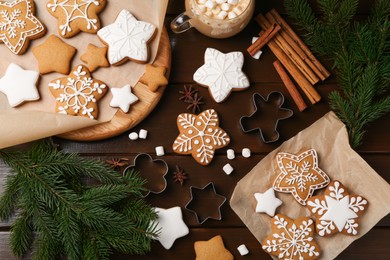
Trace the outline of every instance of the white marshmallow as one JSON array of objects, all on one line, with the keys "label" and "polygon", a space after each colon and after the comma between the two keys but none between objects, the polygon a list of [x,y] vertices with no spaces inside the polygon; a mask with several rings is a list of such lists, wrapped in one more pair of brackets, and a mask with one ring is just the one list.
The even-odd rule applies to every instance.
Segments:
[{"label": "white marshmallow", "polygon": [[230,9],[230,5],[228,3],[224,3],[221,5],[221,9],[224,11],[228,11]]},{"label": "white marshmallow", "polygon": [[244,148],[242,151],[242,156],[245,158],[250,158],[251,156],[251,150],[248,148]]},{"label": "white marshmallow", "polygon": [[198,5],[198,7],[201,13],[205,13],[207,9],[205,5]]},{"label": "white marshmallow", "polygon": [[142,139],[146,139],[148,134],[148,131],[143,129],[141,129],[139,133],[139,138]]},{"label": "white marshmallow", "polygon": [[230,164],[226,164],[223,168],[223,171],[228,175],[230,175],[234,170],[234,169]]},{"label": "white marshmallow", "polygon": [[226,18],[227,16],[227,12],[225,11],[221,11],[217,16],[217,18],[222,20]]},{"label": "white marshmallow", "polygon": [[216,17],[221,11],[221,10],[219,6],[216,6],[212,11],[212,12]]},{"label": "white marshmallow", "polygon": [[235,153],[233,149],[228,149],[227,152],[227,157],[229,160],[233,160],[235,157]]},{"label": "white marshmallow", "polygon": [[138,139],[138,137],[139,137],[137,133],[133,132],[129,134],[129,139],[134,141]]},{"label": "white marshmallow", "polygon": [[204,14],[208,17],[212,17],[213,13],[210,11],[208,11]]},{"label": "white marshmallow", "polygon": [[228,14],[228,18],[231,19],[233,19],[237,17],[237,15],[234,11],[230,11]]},{"label": "white marshmallow", "polygon": [[208,0],[198,0],[198,4],[204,5],[207,1]]},{"label": "white marshmallow", "polygon": [[217,5],[218,4],[222,4],[227,2],[227,0],[216,0]]},{"label": "white marshmallow", "polygon": [[237,249],[239,252],[241,256],[247,255],[249,252],[249,251],[246,246],[247,245],[244,244],[240,245]]},{"label": "white marshmallow", "polygon": [[237,6],[234,8],[233,8],[232,12],[233,10],[236,14],[237,15],[243,14],[242,13],[243,11],[241,7]]},{"label": "white marshmallow", "polygon": [[228,3],[234,5],[236,5],[237,4],[239,0],[228,0]]},{"label": "white marshmallow", "polygon": [[208,0],[205,4],[206,7],[212,9],[215,7],[216,3],[210,0]]},{"label": "white marshmallow", "polygon": [[164,147],[163,146],[159,146],[155,148],[156,154],[158,156],[164,156],[165,154]]},{"label": "white marshmallow", "polygon": [[[262,52],[260,49],[253,57],[252,55],[253,58],[258,60],[258,58],[259,60],[262,54]],[[259,37],[253,37],[252,40],[252,44],[256,41]]]}]

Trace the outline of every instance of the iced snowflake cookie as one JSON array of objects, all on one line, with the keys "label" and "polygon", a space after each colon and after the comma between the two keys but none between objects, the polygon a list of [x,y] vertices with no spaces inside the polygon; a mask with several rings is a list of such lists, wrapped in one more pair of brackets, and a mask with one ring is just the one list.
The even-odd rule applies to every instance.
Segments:
[{"label": "iced snowflake cookie", "polygon": [[321,236],[328,236],[333,234],[339,232],[349,235],[357,235],[359,226],[358,221],[359,214],[360,215],[367,210],[368,202],[364,197],[356,195],[351,195],[347,190],[343,184],[338,181],[332,181],[325,191],[324,195],[316,196],[309,199],[307,205],[311,213],[313,213],[316,217],[316,231]]},{"label": "iced snowflake cookie", "polygon": [[119,14],[115,22],[99,30],[97,34],[103,43],[109,46],[108,57],[110,64],[115,65],[119,65],[129,60],[141,63],[146,63],[149,58],[149,49],[148,44],[153,38],[157,29],[153,24],[137,20],[130,12],[124,9]]},{"label": "iced snowflake cookie", "polygon": [[101,99],[106,94],[108,87],[102,82],[98,80],[94,80],[85,66],[79,65],[72,70],[69,76],[53,80],[49,85],[51,93],[55,98],[57,103],[56,106],[56,111],[61,114],[88,117],[92,119],[96,119],[98,115],[98,108],[97,101]]},{"label": "iced snowflake cookie", "polygon": [[320,254],[320,249],[317,243],[315,242],[313,237],[314,233],[314,221],[310,218],[304,217],[293,220],[278,213],[272,220],[271,233],[262,243],[262,249],[271,255],[278,257],[279,259],[300,260],[313,260],[318,258]]},{"label": "iced snowflake cookie", "polygon": [[276,157],[278,167],[280,171],[274,182],[273,187],[275,191],[286,193],[292,193],[297,202],[305,206],[307,201],[312,195],[315,190],[324,188],[329,184],[330,180],[327,174],[318,167],[318,158],[317,153],[314,149],[310,149],[297,155],[282,152],[278,153]]},{"label": "iced snowflake cookie", "polygon": [[95,33],[101,28],[100,21],[98,15],[105,7],[107,0],[49,0],[47,3],[47,9],[49,13],[58,19],[58,34],[65,38],[69,38],[74,36],[81,31],[89,33]]},{"label": "iced snowflake cookie", "polygon": [[15,54],[23,54],[27,49],[29,45],[29,41],[35,39],[42,37],[45,34],[46,30],[40,21],[34,16],[35,12],[35,5],[33,0],[16,0],[12,2],[8,2],[0,1],[0,42],[3,42],[8,48],[11,51]]},{"label": "iced snowflake cookie", "polygon": [[244,63],[244,55],[240,52],[232,52],[225,54],[213,48],[207,48],[205,54],[205,64],[196,71],[193,77],[194,81],[203,86],[208,87],[209,91],[213,98],[218,103],[220,103],[227,99],[231,92],[232,91],[244,90],[250,86],[250,82],[246,76],[242,71],[242,67]]},{"label": "iced snowflake cookie", "polygon": [[177,123],[180,133],[174,142],[173,147],[174,152],[185,155],[190,154],[199,164],[204,165],[210,164],[214,156],[215,150],[225,147],[230,143],[230,139],[227,133],[219,127],[219,119],[215,110],[211,109],[203,112],[198,116],[188,113],[180,114],[177,119]]}]

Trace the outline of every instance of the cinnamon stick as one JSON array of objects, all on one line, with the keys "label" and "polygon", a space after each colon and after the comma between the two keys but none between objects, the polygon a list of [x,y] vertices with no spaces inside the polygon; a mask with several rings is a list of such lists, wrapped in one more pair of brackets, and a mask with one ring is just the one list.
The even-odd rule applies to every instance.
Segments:
[{"label": "cinnamon stick", "polygon": [[[307,58],[306,62],[307,62],[310,67],[315,71],[318,77],[322,80],[324,80],[330,76],[330,74],[328,70],[322,65],[307,46],[299,37],[288,24],[280,15],[274,8],[270,12],[277,22],[281,26],[283,30],[281,30],[285,32],[284,35],[288,35],[290,39],[290,41],[293,41],[298,45],[305,55],[303,59]],[[312,65],[313,63],[314,67],[312,67],[311,63]],[[314,69],[315,66],[316,69]]]},{"label": "cinnamon stick", "polygon": [[307,105],[303,99],[301,95],[290,78],[285,70],[279,60],[276,60],[273,64],[275,68],[283,82],[286,88],[290,94],[298,108],[300,112],[304,111],[307,107]]},{"label": "cinnamon stick", "polygon": [[275,23],[267,29],[261,35],[247,50],[251,56],[253,56],[265,46],[268,42],[270,40],[281,30],[280,24]]}]

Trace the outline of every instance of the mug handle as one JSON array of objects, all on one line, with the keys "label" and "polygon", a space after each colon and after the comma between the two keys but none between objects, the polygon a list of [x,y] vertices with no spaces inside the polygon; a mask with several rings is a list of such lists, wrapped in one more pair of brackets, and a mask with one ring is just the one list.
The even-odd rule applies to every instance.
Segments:
[{"label": "mug handle", "polygon": [[177,34],[182,33],[188,30],[194,26],[190,23],[191,18],[185,13],[187,12],[184,12],[178,16],[171,22],[170,26],[172,31]]}]

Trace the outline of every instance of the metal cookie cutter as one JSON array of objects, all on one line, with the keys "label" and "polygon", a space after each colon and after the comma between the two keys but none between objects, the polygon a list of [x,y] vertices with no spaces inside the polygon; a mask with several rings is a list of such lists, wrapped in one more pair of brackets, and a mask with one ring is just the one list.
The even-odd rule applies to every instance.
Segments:
[{"label": "metal cookie cutter", "polygon": [[141,153],[135,157],[133,165],[128,166],[124,171],[124,177],[128,171],[133,170],[139,171],[141,177],[147,180],[146,185],[145,183],[146,192],[144,195],[144,197],[148,196],[151,193],[155,194],[159,194],[166,190],[167,182],[165,177],[169,170],[167,163],[164,160],[158,159],[153,160],[149,154]]},{"label": "metal cookie cutter", "polygon": [[210,219],[221,220],[222,218],[220,209],[225,202],[226,201],[226,197],[216,193],[214,184],[211,182],[202,188],[191,186],[190,189],[191,198],[184,208],[194,213],[199,224],[203,224],[206,220]]},{"label": "metal cookie cutter", "polygon": [[249,116],[241,117],[240,122],[241,127],[244,133],[248,133],[254,131],[259,131],[261,139],[264,143],[268,143],[275,142],[279,139],[280,135],[277,128],[279,121],[289,118],[293,115],[293,111],[282,107],[284,103],[284,97],[282,93],[278,92],[271,92],[265,100],[260,94],[256,93],[253,96],[254,112]]}]

